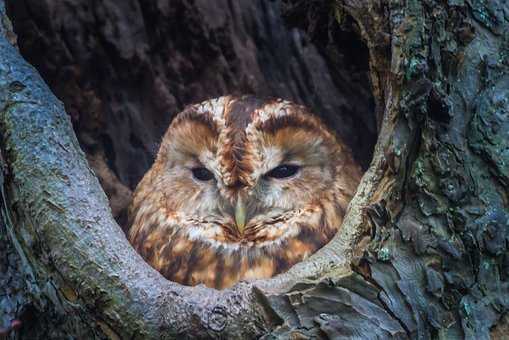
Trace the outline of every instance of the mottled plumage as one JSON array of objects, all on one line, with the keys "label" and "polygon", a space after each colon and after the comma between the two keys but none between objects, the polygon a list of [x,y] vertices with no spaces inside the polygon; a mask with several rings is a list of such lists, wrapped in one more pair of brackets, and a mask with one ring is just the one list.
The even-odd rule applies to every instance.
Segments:
[{"label": "mottled plumage", "polygon": [[348,150],[322,122],[303,107],[283,100],[263,101],[250,96],[240,97],[226,96],[188,107],[174,119],[164,137],[155,163],[138,185],[129,211],[131,226],[129,233],[130,241],[143,258],[168,279],[188,285],[203,283],[209,287],[222,288],[228,287],[240,280],[266,278],[285,271],[323,246],[334,236],[340,226],[346,209],[360,179],[360,169],[354,162]]}]

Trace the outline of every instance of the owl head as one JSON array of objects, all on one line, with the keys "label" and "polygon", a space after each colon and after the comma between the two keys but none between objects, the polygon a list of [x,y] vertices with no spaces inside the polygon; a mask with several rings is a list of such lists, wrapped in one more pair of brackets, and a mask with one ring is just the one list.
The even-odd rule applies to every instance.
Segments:
[{"label": "owl head", "polygon": [[354,193],[360,178],[360,169],[354,162],[348,150],[324,124],[304,107],[280,99],[262,100],[249,96],[238,97],[226,96],[188,107],[175,117],[163,138],[156,160],[136,189],[129,211],[131,226],[128,238],[145,260],[170,280],[190,285],[202,283],[210,287],[225,288],[242,279],[267,278],[284,271],[325,245],[337,232],[349,202]]}]

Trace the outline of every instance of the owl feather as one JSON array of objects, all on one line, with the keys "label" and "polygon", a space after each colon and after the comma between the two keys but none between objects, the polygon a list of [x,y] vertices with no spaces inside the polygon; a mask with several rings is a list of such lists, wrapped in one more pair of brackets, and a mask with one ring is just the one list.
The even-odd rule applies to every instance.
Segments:
[{"label": "owl feather", "polygon": [[283,272],[314,253],[332,239],[339,229],[348,205],[360,180],[361,172],[344,143],[315,115],[311,114],[305,107],[279,99],[263,100],[248,96],[237,97],[225,96],[188,107],[174,119],[164,136],[154,164],[137,186],[129,211],[130,230],[128,235],[130,242],[146,261],[168,279],[187,285],[203,284],[219,289],[229,287],[241,280],[268,278]]}]

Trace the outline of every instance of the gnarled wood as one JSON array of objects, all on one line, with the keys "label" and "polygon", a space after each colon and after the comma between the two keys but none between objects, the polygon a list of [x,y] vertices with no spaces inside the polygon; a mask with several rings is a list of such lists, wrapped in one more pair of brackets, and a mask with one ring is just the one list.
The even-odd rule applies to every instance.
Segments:
[{"label": "gnarled wood", "polygon": [[[28,290],[35,301],[46,301],[37,308],[69,317],[59,331],[86,337],[105,335],[110,337],[169,338],[185,335],[198,338],[246,337],[289,338],[297,335],[336,338],[453,338],[486,339],[504,330],[509,302],[507,275],[509,223],[507,181],[509,115],[507,21],[508,5],[500,1],[420,1],[390,2],[343,0],[330,9],[338,21],[352,20],[369,49],[371,73],[379,112],[384,114],[371,168],[365,175],[339,234],[329,245],[288,272],[271,280],[240,284],[222,292],[199,287],[188,288],[164,280],[133,251],[108,210],[106,198],[83,156],[64,110],[33,69],[21,57],[6,38],[5,8],[1,7],[2,23],[0,42],[0,130],[2,134],[2,148],[9,173],[5,179],[8,208],[4,210],[9,238],[21,256],[20,262],[28,276]],[[315,2],[285,1],[297,13],[305,5],[304,13],[317,6]],[[313,24],[320,25],[319,16],[310,18]]]}]

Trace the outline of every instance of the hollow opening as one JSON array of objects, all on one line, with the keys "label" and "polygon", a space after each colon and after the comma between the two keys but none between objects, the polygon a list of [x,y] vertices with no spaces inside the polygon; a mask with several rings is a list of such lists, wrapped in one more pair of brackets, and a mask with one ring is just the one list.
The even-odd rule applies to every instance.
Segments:
[{"label": "hollow opening", "polygon": [[[251,94],[260,97],[277,97],[304,105],[323,119],[326,125],[336,133],[352,151],[353,157],[364,171],[369,166],[377,136],[374,101],[369,78],[368,50],[360,39],[354,23],[346,18],[340,26],[331,16],[330,9],[325,6],[314,14],[314,26],[301,19],[307,14],[282,9],[281,2],[265,0],[255,1],[173,1],[171,6],[162,1],[121,2],[108,0],[89,7],[86,0],[70,3],[59,2],[19,1],[7,2],[7,9],[17,35],[20,50],[25,59],[36,67],[57,97],[64,102],[81,146],[108,196],[114,216],[125,231],[128,227],[126,210],[136,186],[153,163],[162,137],[174,117],[188,105],[225,95]],[[314,28],[306,32],[301,25]]]}]

